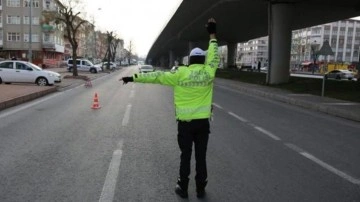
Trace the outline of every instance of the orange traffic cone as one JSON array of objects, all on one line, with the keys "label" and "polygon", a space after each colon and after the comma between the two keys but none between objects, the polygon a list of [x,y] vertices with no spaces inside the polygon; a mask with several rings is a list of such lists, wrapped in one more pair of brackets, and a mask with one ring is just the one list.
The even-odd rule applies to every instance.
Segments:
[{"label": "orange traffic cone", "polygon": [[98,96],[96,92],[95,94],[93,104],[91,108],[94,109],[100,109],[101,107],[99,105]]}]

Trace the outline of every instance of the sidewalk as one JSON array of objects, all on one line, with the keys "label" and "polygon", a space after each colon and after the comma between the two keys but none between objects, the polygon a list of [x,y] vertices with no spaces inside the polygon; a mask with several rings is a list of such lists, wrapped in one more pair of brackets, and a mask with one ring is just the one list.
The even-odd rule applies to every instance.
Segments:
[{"label": "sidewalk", "polygon": [[[76,79],[64,78],[65,75],[71,75],[73,73],[67,72],[66,68],[49,68],[48,70],[57,72],[61,74],[62,79],[61,83],[58,83],[52,86],[38,86],[35,84],[23,84],[15,83],[7,85],[8,84],[0,84],[0,111],[4,109],[18,105],[29,101],[43,96],[54,92],[66,90],[66,89],[85,84],[85,81],[81,79]],[[79,75],[84,75],[88,76],[91,80],[109,74],[107,73],[100,73],[94,74],[86,72],[79,72]]]},{"label": "sidewalk", "polygon": [[[360,103],[356,103],[307,94],[297,94],[271,87],[252,84],[233,81],[217,78],[214,84],[225,86],[225,80],[226,82],[226,86],[231,86],[232,88],[251,95],[255,95],[268,98],[274,100],[305,108],[312,110],[321,112],[351,120],[360,122]],[[85,81],[78,79],[71,79],[65,78],[60,84],[56,84],[53,86],[41,87],[34,84],[25,84],[27,85],[13,84],[8,85],[2,84],[0,86],[0,110],[8,108],[37,98],[53,92],[60,91],[80,85],[84,85]],[[91,80],[109,74],[107,73],[100,73],[94,74],[81,72],[80,75],[87,75]],[[72,73],[67,72],[65,68],[53,68],[48,70],[59,72],[62,76],[62,78],[66,75],[72,75]]]}]

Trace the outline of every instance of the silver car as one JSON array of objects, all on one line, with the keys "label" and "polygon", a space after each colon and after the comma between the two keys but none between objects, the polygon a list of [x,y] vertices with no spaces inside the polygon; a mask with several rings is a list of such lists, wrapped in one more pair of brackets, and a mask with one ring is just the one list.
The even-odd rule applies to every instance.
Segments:
[{"label": "silver car", "polygon": [[352,72],[348,70],[343,70],[339,69],[337,70],[333,70],[325,74],[325,79],[331,78],[334,79],[340,79],[338,80],[345,79],[351,80],[355,77],[354,76]]},{"label": "silver car", "polygon": [[154,67],[151,65],[142,65],[139,69],[140,73],[142,73],[153,72],[154,71]]}]

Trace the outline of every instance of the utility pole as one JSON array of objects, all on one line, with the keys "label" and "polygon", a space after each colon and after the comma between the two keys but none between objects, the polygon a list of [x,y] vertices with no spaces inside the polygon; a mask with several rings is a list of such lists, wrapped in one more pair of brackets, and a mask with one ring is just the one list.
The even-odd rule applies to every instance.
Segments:
[{"label": "utility pole", "polygon": [[[93,62],[95,63],[98,57],[97,56],[97,35],[95,22],[94,15],[93,16],[93,20],[92,18],[94,28],[93,33],[94,31],[94,51]],[[97,11],[101,11],[101,8],[97,8]]]},{"label": "utility pole", "polygon": [[30,11],[29,9],[29,42],[28,57],[28,61],[31,62],[32,62],[32,0],[28,0],[29,4],[30,4],[29,7]]}]

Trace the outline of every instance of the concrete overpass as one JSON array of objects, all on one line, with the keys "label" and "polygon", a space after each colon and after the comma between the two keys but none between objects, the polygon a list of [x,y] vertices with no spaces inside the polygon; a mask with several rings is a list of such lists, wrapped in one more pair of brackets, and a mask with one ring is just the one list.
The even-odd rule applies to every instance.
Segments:
[{"label": "concrete overpass", "polygon": [[153,44],[147,56],[147,61],[151,61],[153,65],[170,66],[174,65],[174,60],[188,55],[190,49],[194,47],[207,48],[208,36],[204,27],[209,17],[214,17],[218,23],[218,32],[217,36],[220,45],[228,45],[228,59],[229,65],[235,65],[236,45],[237,43],[264,36],[269,36],[269,64],[268,83],[273,84],[284,83],[288,81],[289,75],[289,63],[291,43],[291,34],[292,30],[303,28],[354,17],[360,16],[360,0],[183,0],[179,7],[168,23]]}]

